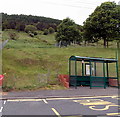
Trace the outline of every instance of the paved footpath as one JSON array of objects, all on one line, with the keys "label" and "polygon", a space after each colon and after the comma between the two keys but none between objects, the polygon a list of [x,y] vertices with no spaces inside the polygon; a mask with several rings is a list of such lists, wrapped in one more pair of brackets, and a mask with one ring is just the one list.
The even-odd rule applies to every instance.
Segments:
[{"label": "paved footpath", "polygon": [[45,90],[29,91],[24,91],[12,92],[4,93],[6,94],[2,96],[3,99],[16,98],[42,98],[57,97],[69,97],[84,96],[101,96],[118,95],[119,91],[118,88],[110,87],[105,88],[107,89],[101,88],[94,88],[90,89],[89,87],[77,87],[77,88],[76,90],[73,86],[73,88],[71,88],[63,90]]}]

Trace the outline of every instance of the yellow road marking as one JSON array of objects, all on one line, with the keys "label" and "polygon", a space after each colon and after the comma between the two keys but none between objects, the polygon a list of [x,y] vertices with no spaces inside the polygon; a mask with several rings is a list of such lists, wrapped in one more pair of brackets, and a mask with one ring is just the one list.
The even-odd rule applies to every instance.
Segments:
[{"label": "yellow road marking", "polygon": [[61,117],[59,113],[53,108],[51,108],[56,115],[60,117]]},{"label": "yellow road marking", "polygon": [[[90,109],[100,111],[107,110],[110,108],[108,107],[115,106],[119,107],[119,105],[115,105],[114,103],[107,101],[106,101],[99,99],[88,99],[84,100],[72,100],[75,102],[80,103],[80,104],[89,106]],[[94,108],[96,107],[100,105],[105,105],[105,107],[101,109],[96,108],[98,109]]]},{"label": "yellow road marking", "polygon": [[74,100],[72,101],[76,102],[80,103],[78,102],[82,103],[95,102],[99,102],[97,101],[102,102],[105,100],[97,99],[88,99],[86,100]]},{"label": "yellow road marking", "polygon": [[10,102],[16,102],[29,101],[42,101],[42,99],[17,99],[11,100],[13,99],[9,100],[6,101]]},{"label": "yellow road marking", "polygon": [[120,115],[120,113],[107,113],[107,115],[112,115],[110,116],[115,115]]},{"label": "yellow road marking", "polygon": [[88,103],[81,103],[79,104],[88,105],[104,105],[113,104],[111,102],[105,101],[104,102],[100,102]]},{"label": "yellow road marking", "polygon": [[120,100],[120,97],[116,96],[115,97],[111,97],[116,99],[119,100]]},{"label": "yellow road marking", "polygon": [[114,104],[108,101],[106,101],[99,99],[88,99],[90,100],[86,99],[88,100],[72,100],[75,102],[85,105],[103,105]]},{"label": "yellow road marking", "polygon": [[74,99],[78,99],[89,98],[87,99],[94,98],[101,98],[108,97],[113,98],[117,98],[119,96],[93,96],[89,97],[76,97],[68,98],[70,97],[66,98],[50,98],[46,100],[61,100]]},{"label": "yellow road marking", "polygon": [[95,109],[94,107],[96,106],[89,106],[90,109],[99,111],[108,110],[110,106],[119,106],[117,105],[106,105],[105,108],[99,109]]}]

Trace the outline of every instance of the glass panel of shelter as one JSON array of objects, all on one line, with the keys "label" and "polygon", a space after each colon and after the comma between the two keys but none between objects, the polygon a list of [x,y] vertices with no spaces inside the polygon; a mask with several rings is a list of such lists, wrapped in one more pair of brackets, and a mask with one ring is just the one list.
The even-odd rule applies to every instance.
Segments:
[{"label": "glass panel of shelter", "polygon": [[117,77],[116,70],[116,64],[114,63],[109,63],[108,65],[109,77]]},{"label": "glass panel of shelter", "polygon": [[75,75],[75,61],[70,61],[70,75]]},{"label": "glass panel of shelter", "polygon": [[[81,61],[77,61],[77,75],[80,76],[90,76],[90,65],[91,67],[91,76],[93,76],[104,77],[103,68],[103,62],[91,62],[91,65],[90,62]],[[71,75],[75,75],[75,61],[72,61],[71,66]]]}]

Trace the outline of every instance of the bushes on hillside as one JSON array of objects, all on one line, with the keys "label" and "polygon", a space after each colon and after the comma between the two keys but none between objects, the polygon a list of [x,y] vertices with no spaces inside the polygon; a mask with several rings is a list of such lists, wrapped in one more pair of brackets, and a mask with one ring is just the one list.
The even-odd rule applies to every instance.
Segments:
[{"label": "bushes on hillside", "polygon": [[48,35],[49,33],[48,29],[45,29],[43,33],[44,35]]},{"label": "bushes on hillside", "polygon": [[26,25],[25,28],[25,32],[28,32],[26,33],[31,32],[32,32],[32,33],[36,31],[38,29],[33,25]]},{"label": "bushes on hillside", "polygon": [[54,33],[56,31],[51,27],[48,29],[50,34]]},{"label": "bushes on hillside", "polygon": [[9,38],[12,40],[17,40],[19,38],[17,34],[14,32],[10,32],[9,34]]},{"label": "bushes on hillside", "polygon": [[37,31],[36,33],[37,28],[33,25],[26,25],[25,30],[25,32],[29,34],[29,36],[34,37],[34,35],[37,35]]}]

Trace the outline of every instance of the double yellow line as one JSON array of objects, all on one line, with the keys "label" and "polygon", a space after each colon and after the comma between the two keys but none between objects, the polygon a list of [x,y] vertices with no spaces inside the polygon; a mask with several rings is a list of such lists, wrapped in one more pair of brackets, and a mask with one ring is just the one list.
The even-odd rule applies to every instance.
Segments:
[{"label": "double yellow line", "polygon": [[120,113],[108,113],[105,115],[112,116],[120,115]]}]

